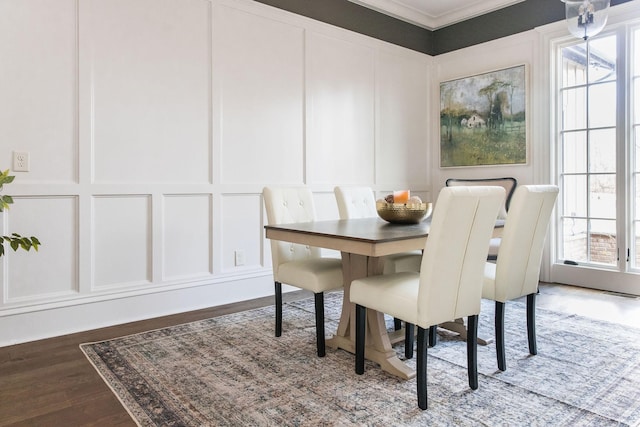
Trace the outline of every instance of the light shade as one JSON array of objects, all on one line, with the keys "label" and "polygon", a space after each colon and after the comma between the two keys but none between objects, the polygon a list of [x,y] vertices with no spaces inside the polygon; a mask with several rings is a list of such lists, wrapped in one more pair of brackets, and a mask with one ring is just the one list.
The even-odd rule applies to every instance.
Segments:
[{"label": "light shade", "polygon": [[566,19],[569,31],[575,36],[586,40],[600,32],[606,24],[608,17],[608,12],[610,4],[610,0],[560,0],[565,3]]}]

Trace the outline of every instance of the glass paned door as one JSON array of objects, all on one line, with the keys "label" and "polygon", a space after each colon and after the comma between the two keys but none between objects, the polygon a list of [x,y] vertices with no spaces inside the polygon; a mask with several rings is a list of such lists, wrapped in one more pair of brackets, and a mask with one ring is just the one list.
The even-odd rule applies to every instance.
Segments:
[{"label": "glass paned door", "polygon": [[557,203],[555,229],[555,259],[552,264],[550,277],[552,281],[640,295],[640,24],[636,22],[623,24],[587,41],[573,41],[556,47],[556,102],[558,115],[555,120],[557,132],[555,143],[557,180],[560,187],[560,196]]},{"label": "glass paned door", "polygon": [[617,261],[616,220],[616,101],[617,88],[616,68],[616,35],[561,48],[562,66],[562,85],[560,89],[561,109],[560,151],[561,163],[560,183],[562,196],[560,257],[568,263],[615,265]]}]

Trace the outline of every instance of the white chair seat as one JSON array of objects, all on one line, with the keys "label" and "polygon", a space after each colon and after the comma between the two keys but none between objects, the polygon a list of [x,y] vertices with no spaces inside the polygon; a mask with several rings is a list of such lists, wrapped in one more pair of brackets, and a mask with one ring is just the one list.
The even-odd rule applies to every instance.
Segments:
[{"label": "white chair seat", "polygon": [[280,282],[299,286],[304,286],[304,288],[315,293],[327,291],[340,288],[343,280],[342,271],[342,264],[340,259],[332,258],[312,258],[302,260],[290,261],[279,265],[278,270],[278,278]]},{"label": "white chair seat", "polygon": [[350,298],[354,301],[358,301],[358,304],[383,312],[413,324],[418,324],[417,311],[407,310],[415,306],[418,297],[420,274],[416,272],[402,272],[393,274],[368,277],[365,281],[353,280],[350,290]]}]

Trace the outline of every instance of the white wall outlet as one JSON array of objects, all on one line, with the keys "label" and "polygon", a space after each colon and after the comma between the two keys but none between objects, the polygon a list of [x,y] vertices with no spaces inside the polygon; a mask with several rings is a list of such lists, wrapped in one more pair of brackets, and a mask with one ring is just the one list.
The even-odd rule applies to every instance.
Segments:
[{"label": "white wall outlet", "polygon": [[29,152],[23,152],[13,151],[13,165],[12,170],[15,172],[28,172],[30,169]]},{"label": "white wall outlet", "polygon": [[235,266],[241,266],[245,264],[245,258],[244,251],[242,250],[235,250],[234,253],[235,262]]}]

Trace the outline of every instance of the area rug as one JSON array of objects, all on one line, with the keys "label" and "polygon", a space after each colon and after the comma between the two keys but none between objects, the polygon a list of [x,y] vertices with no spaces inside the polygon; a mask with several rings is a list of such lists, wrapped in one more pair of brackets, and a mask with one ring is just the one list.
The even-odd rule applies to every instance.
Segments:
[{"label": "area rug", "polygon": [[[365,375],[354,374],[354,356],[346,351],[328,349],[325,358],[316,357],[313,299],[287,303],[284,308],[283,336],[273,337],[274,308],[267,307],[81,346],[87,357],[139,426],[493,426],[638,426],[640,422],[640,330],[541,309],[537,310],[538,356],[528,355],[524,305],[518,302],[508,303],[506,313],[507,371],[497,370],[494,345],[478,347],[479,389],[472,392],[468,387],[465,343],[454,335],[441,336],[437,346],[428,350],[428,410],[422,412],[417,405],[415,380],[404,381],[384,372],[374,363],[367,361]],[[325,297],[326,331],[336,330],[343,295],[332,293]],[[479,336],[493,336],[493,302],[483,301],[479,330]],[[400,357],[404,358],[403,344],[395,347]],[[405,362],[415,369],[415,358]]]}]

